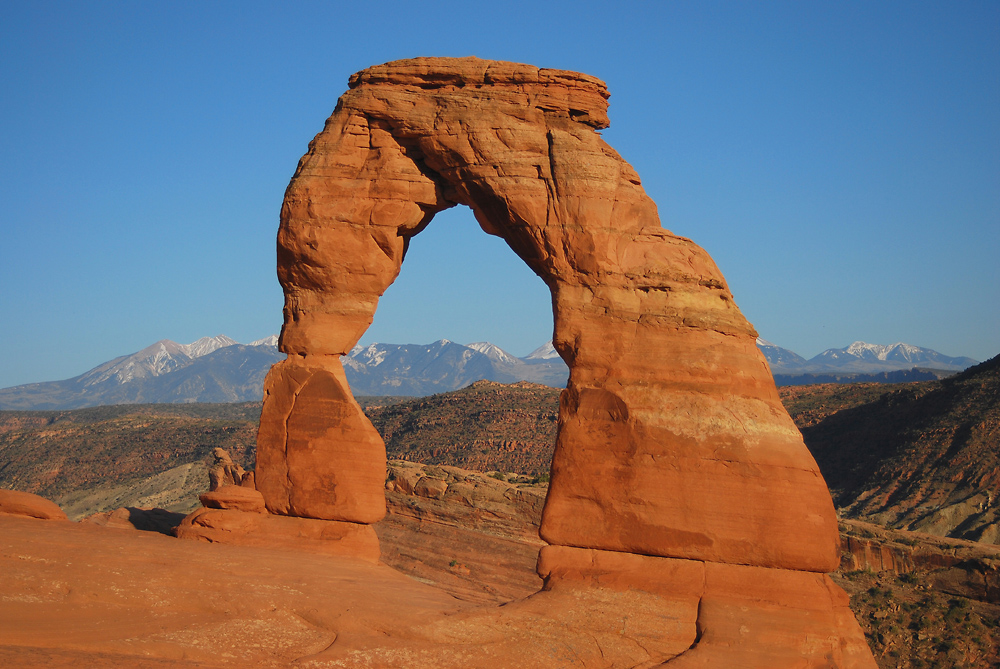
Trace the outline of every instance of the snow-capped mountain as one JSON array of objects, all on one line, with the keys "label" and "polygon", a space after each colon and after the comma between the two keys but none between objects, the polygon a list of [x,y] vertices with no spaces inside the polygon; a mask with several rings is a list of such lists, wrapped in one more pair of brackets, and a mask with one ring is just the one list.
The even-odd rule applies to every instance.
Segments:
[{"label": "snow-capped mountain", "polygon": [[475,342],[465,345],[471,349],[480,352],[494,362],[506,365],[515,365],[519,359],[508,353],[502,349],[488,342]]},{"label": "snow-capped mountain", "polygon": [[193,359],[203,356],[225,347],[238,344],[235,340],[225,335],[218,335],[214,337],[203,337],[190,344],[180,346],[188,356]]},{"label": "snow-capped mountain", "polygon": [[264,338],[256,340],[248,344],[248,346],[270,346],[277,347],[278,343],[278,335],[270,335]]},{"label": "snow-capped mountain", "polygon": [[0,409],[65,409],[112,404],[188,402],[231,402],[261,399],[263,379],[271,365],[279,359],[275,335],[245,347],[226,335],[200,338],[189,344],[181,344],[168,340],[161,340],[133,354],[119,357],[98,366],[79,376],[62,381],[28,384],[0,390]]},{"label": "snow-capped mountain", "polygon": [[[0,390],[0,410],[65,409],[112,404],[191,402],[229,402],[259,400],[262,396],[262,383],[271,365],[283,358],[277,349],[277,334],[243,345],[223,334],[186,344],[162,340],[135,353],[109,361],[77,377],[63,381],[29,384]],[[533,359],[519,358],[488,342],[476,342],[467,346],[443,339],[428,345],[373,344],[356,347],[341,359],[353,392],[358,395],[426,395],[458,389],[482,379],[504,382],[523,380],[562,387],[568,379],[568,369],[558,356],[553,359],[540,355]]]},{"label": "snow-capped mountain", "polygon": [[839,349],[829,349],[809,360],[810,365],[822,366],[839,371],[857,371],[862,372],[895,370],[921,367],[953,371],[962,371],[978,362],[968,357],[949,357],[930,349],[902,343],[887,345],[872,344],[856,341],[849,346]]},{"label": "snow-capped mountain", "polygon": [[169,340],[161,340],[131,355],[123,356],[102,364],[78,377],[84,387],[100,386],[107,383],[122,384],[131,382],[135,380],[153,377],[162,375],[191,363],[193,359],[186,351],[186,347]]},{"label": "snow-capped mountain", "polygon": [[488,342],[479,342],[463,345],[443,339],[428,345],[401,345],[376,343],[365,346],[357,346],[341,358],[348,381],[355,395],[426,395],[458,389],[482,379],[501,382],[528,381],[560,387],[565,385],[568,378],[568,368],[558,357],[554,360],[519,358]]},{"label": "snow-capped mountain", "polygon": [[525,360],[552,360],[561,359],[558,353],[555,349],[552,341],[550,340],[541,346],[525,356]]},{"label": "snow-capped mountain", "polygon": [[798,373],[798,370],[808,364],[805,358],[790,350],[778,346],[768,341],[758,337],[756,341],[757,346],[764,354],[771,368],[772,374],[785,373]]},{"label": "snow-capped mountain", "polygon": [[[29,384],[0,390],[0,410],[65,409],[111,404],[178,402],[229,402],[259,400],[262,396],[262,383],[270,366],[284,357],[277,350],[278,336],[272,335],[243,346],[223,334],[183,344],[163,339],[133,354],[113,359],[77,377],[63,381]],[[482,379],[500,382],[528,381],[558,387],[566,385],[569,371],[550,341],[521,359],[486,341],[463,345],[444,339],[425,345],[370,344],[356,347],[341,359],[348,380],[355,395],[426,395],[458,389]],[[779,385],[810,383],[868,381],[893,382],[929,379],[976,364],[971,358],[945,356],[933,350],[906,344],[881,345],[856,342],[842,349],[829,349],[809,360],[760,338],[756,341]]]},{"label": "snow-capped mountain", "polygon": [[789,350],[777,346],[758,337],[757,344],[767,360],[776,379],[781,383],[780,376],[789,375],[820,374],[824,375],[837,374],[880,374],[917,368],[944,371],[962,371],[978,362],[968,357],[949,357],[929,349],[902,343],[887,345],[871,344],[859,341],[841,349],[829,349],[808,360]]},{"label": "snow-capped mountain", "polygon": [[225,335],[219,335],[214,337],[203,337],[189,344],[179,344],[170,340],[161,340],[133,354],[114,359],[87,372],[79,377],[84,387],[99,386],[106,383],[123,384],[166,374],[189,365],[196,359],[238,342]]}]

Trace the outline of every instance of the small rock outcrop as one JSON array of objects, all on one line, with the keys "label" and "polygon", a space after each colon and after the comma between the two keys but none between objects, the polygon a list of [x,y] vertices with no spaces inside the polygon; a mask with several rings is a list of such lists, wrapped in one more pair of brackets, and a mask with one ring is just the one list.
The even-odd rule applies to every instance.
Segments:
[{"label": "small rock outcrop", "polygon": [[266,513],[266,510],[263,497],[257,490],[247,487],[232,485],[225,485],[198,496],[204,508],[223,509],[231,509],[256,513]]},{"label": "small rock outcrop", "polygon": [[[736,306],[722,274],[703,248],[664,229],[637,173],[596,132],[609,126],[605,83],[586,74],[471,58],[420,58],[371,67],[351,77],[347,91],[299,164],[285,194],[278,237],[278,276],[286,296],[280,348],[289,357],[273,367],[265,381],[255,482],[272,514],[368,525],[385,515],[385,446],[351,394],[340,362],[371,324],[379,298],[398,275],[410,239],[426,227],[437,212],[459,204],[469,206],[485,232],[500,237],[549,286],[554,312],[554,346],[571,369],[560,403],[559,430],[540,533],[547,543],[538,563],[549,593],[626,584],[663,595],[664,614],[680,621],[662,647],[663,661],[675,666],[875,666],[841,591],[822,574],[838,567],[837,518],[824,480],[780,400],[754,331]],[[425,497],[446,494],[439,482],[425,481]],[[657,564],[631,576],[637,558]]]},{"label": "small rock outcrop", "polygon": [[198,496],[203,507],[185,516],[171,532],[176,538],[215,543],[223,543],[249,547],[280,548],[334,556],[347,556],[377,563],[380,555],[378,538],[371,525],[366,524],[268,514],[263,495],[255,488],[255,471],[247,472],[233,462],[226,449],[216,448],[213,452],[216,461],[209,471],[209,491]]},{"label": "small rock outcrop", "polygon": [[148,508],[122,507],[117,509],[108,511],[95,513],[82,519],[81,522],[112,528],[157,532],[166,535],[173,535],[176,528],[186,515],[181,513],[173,512],[160,508]]},{"label": "small rock outcrop", "polygon": [[67,514],[55,503],[40,496],[25,492],[0,489],[0,514],[22,516],[46,520],[68,520]]},{"label": "small rock outcrop", "polygon": [[214,491],[223,486],[241,486],[246,473],[242,466],[233,462],[232,458],[225,449],[216,447],[213,451],[214,462],[209,469],[210,491]]}]

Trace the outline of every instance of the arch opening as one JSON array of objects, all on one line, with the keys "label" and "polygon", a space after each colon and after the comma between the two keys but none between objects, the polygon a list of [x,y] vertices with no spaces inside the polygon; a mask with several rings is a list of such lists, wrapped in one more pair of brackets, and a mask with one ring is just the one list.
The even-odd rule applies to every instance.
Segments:
[{"label": "arch opening", "polygon": [[411,238],[398,276],[380,299],[372,324],[359,340],[358,347],[374,344],[429,344],[443,338],[464,344],[487,341],[516,356],[524,356],[552,338],[552,312],[550,292],[534,273],[498,238],[483,233],[467,207],[461,206],[440,212],[419,234]]}]

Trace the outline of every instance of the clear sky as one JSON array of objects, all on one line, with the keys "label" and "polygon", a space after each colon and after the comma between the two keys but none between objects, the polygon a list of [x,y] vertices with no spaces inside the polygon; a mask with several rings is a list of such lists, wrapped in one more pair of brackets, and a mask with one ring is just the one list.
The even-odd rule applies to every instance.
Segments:
[{"label": "clear sky", "polygon": [[[70,377],[166,337],[182,343],[222,332],[244,343],[279,331],[282,293],[275,277],[275,236],[283,191],[310,139],[320,130],[353,72],[378,63],[419,55],[476,56],[586,72],[606,80],[612,95],[606,140],[638,170],[666,228],[701,243],[720,265],[741,308],[763,337],[807,357],[858,340],[886,344],[901,341],[982,360],[1000,353],[1000,3],[996,2],[466,2],[364,2],[0,2],[0,387]],[[550,301],[543,285],[500,241],[481,232],[467,209],[443,213],[414,241],[400,277],[387,293],[364,342],[490,341],[522,356],[551,337]]]}]

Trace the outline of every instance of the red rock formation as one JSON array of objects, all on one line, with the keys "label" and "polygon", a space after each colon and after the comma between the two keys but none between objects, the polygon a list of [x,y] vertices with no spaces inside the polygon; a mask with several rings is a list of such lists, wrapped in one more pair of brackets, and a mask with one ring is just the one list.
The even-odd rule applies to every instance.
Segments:
[{"label": "red rock formation", "polygon": [[[812,573],[831,571],[839,564],[836,518],[826,485],[779,398],[753,329],[737,308],[719,270],[702,248],[663,229],[637,174],[595,131],[608,126],[606,86],[597,79],[576,73],[494,61],[422,58],[380,65],[355,74],[323,131],[312,141],[286,192],[278,238],[278,274],[286,296],[280,348],[289,356],[269,373],[258,440],[256,483],[272,513],[370,524],[384,515],[385,447],[350,393],[340,361],[370,325],[379,297],[397,276],[410,238],[429,224],[434,213],[457,204],[469,205],[485,232],[501,237],[546,283],[553,296],[555,346],[572,371],[561,400],[558,438],[541,533],[553,545],[697,561],[723,585],[703,590],[704,603],[713,591],[740,602],[759,602],[761,611],[787,606],[783,597],[808,581],[816,592],[837,589]],[[795,633],[805,637],[820,629],[852,648],[864,646],[860,632],[835,595],[818,601],[821,611]],[[780,586],[773,601],[742,594],[735,582],[761,574]],[[774,666],[782,666],[790,646],[778,634],[771,646]],[[714,648],[727,647],[720,639],[740,629],[719,624]],[[873,666],[849,652],[842,666]]]},{"label": "red rock formation", "polygon": [[548,545],[539,554],[538,573],[545,578],[547,591],[581,586],[653,592],[677,607],[674,637],[678,643],[675,656],[668,661],[668,667],[739,667],[743,669],[773,669],[777,667],[842,667],[867,666],[871,655],[862,634],[842,635],[830,633],[835,630],[846,630],[856,626],[846,594],[824,574],[655,557]]},{"label": "red rock formation", "polygon": [[240,486],[246,473],[241,466],[233,462],[232,458],[226,450],[222,448],[213,448],[214,463],[209,469],[210,491],[214,491],[225,485]]},{"label": "red rock formation", "polygon": [[210,490],[198,497],[204,507],[185,516],[171,532],[176,538],[266,548],[287,548],[299,551],[336,556],[347,556],[378,563],[380,555],[379,541],[373,527],[369,524],[268,514],[262,494],[256,489],[254,472],[244,472],[242,468],[233,464],[228,452],[220,448],[214,449],[215,465],[209,472]]},{"label": "red rock formation", "polygon": [[378,539],[372,526],[364,524],[328,521],[305,518],[285,517],[265,513],[227,509],[202,508],[186,516],[175,531],[177,538],[263,548],[283,548],[297,551],[335,556],[350,556],[374,563],[378,563],[380,552]]},{"label": "red rock formation", "polygon": [[40,496],[25,492],[10,490],[0,489],[0,514],[25,516],[45,520],[68,520],[67,514],[53,502]]},{"label": "red rock formation", "polygon": [[229,509],[257,513],[265,513],[266,509],[262,495],[257,490],[247,487],[232,485],[224,485],[199,496],[202,505],[207,508],[218,509]]}]

